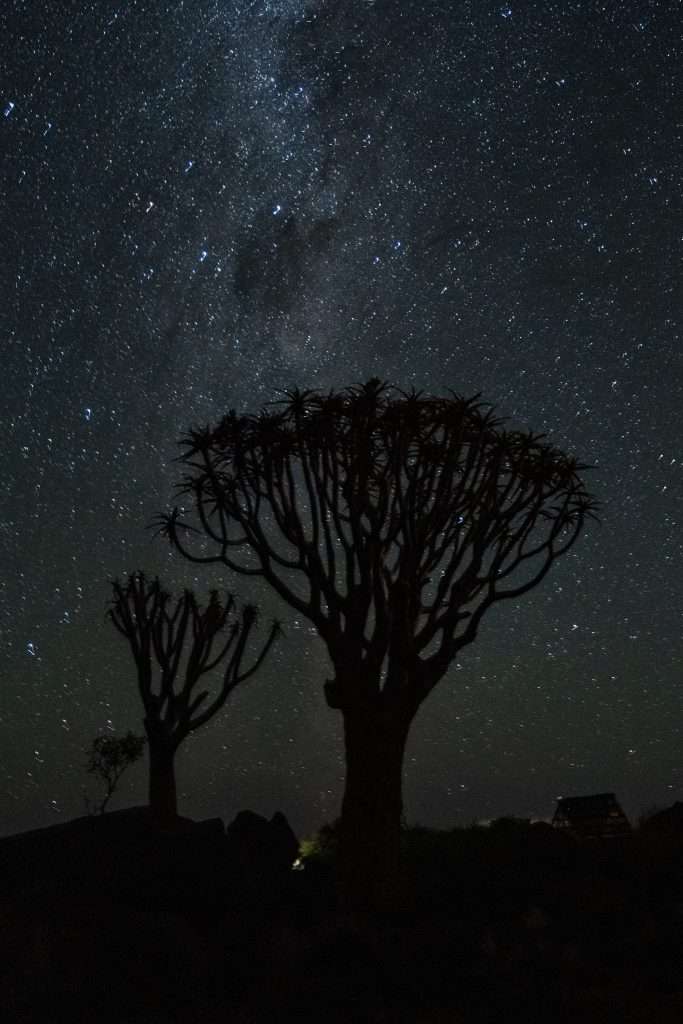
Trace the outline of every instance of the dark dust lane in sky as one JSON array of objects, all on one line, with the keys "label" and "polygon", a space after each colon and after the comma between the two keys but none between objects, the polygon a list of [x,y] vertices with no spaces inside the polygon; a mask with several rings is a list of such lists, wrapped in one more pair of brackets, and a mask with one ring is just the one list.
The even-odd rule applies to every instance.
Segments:
[{"label": "dark dust lane in sky", "polygon": [[[588,2],[248,2],[36,4],[10,0],[0,10],[3,65],[0,128],[2,212],[1,409],[6,454],[0,503],[0,625],[4,667],[0,701],[0,824],[5,833],[80,813],[83,750],[99,729],[142,728],[128,655],[104,617],[109,578],[141,567],[204,593],[219,577],[195,576],[143,528],[173,497],[175,440],[191,423],[212,421],[230,408],[255,409],[286,385],[340,387],[374,375],[433,391],[481,392],[503,412],[594,464],[590,486],[604,502],[603,520],[534,594],[494,614],[420,714],[408,754],[407,817],[441,825],[496,814],[549,814],[556,795],[616,789],[629,809],[681,797],[680,739],[682,436],[683,363],[680,339],[681,118],[679,3],[645,0],[606,5]],[[290,625],[272,663],[179,758],[180,807],[194,816],[283,808],[304,831],[336,814],[342,773],[339,723],[321,696],[327,658],[315,636],[262,589],[255,590],[266,616],[279,613]],[[144,799],[144,769],[132,769],[124,799]],[[247,596],[245,581],[221,580]]]}]

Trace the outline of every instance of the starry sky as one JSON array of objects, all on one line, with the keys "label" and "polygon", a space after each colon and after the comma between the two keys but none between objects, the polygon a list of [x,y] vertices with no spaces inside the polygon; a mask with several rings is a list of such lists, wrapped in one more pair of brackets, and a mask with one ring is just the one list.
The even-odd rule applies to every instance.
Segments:
[{"label": "starry sky", "polygon": [[[41,826],[83,813],[85,749],[99,732],[143,731],[130,651],[105,618],[112,577],[143,568],[174,588],[224,586],[259,603],[264,623],[281,616],[286,632],[261,674],[235,693],[223,713],[181,748],[177,762],[181,814],[230,818],[244,806],[268,815],[280,807],[303,835],[338,813],[343,777],[340,719],[324,702],[327,654],[311,627],[254,582],[188,566],[144,527],[173,501],[178,438],[193,424],[214,421],[231,408],[254,412],[286,386],[342,388],[375,375],[404,387],[482,395],[513,423],[547,433],[553,443],[592,464],[588,485],[603,503],[601,518],[532,594],[495,610],[417,716],[406,758],[407,820],[442,827],[505,814],[548,817],[558,796],[614,790],[630,815],[683,798],[682,445],[680,5],[677,0],[152,0],[40,3],[7,0],[0,8],[1,409],[4,455],[0,497],[0,833]],[[145,768],[140,763],[125,776],[114,806],[145,801]]]}]

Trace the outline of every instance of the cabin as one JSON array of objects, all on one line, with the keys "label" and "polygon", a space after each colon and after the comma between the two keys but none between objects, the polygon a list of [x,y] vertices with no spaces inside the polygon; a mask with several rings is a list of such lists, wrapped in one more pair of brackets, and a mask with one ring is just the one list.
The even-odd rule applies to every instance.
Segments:
[{"label": "cabin", "polygon": [[631,825],[618,802],[614,793],[601,793],[587,796],[560,798],[552,820],[553,828],[563,831],[578,838],[597,839],[619,838],[631,834]]}]

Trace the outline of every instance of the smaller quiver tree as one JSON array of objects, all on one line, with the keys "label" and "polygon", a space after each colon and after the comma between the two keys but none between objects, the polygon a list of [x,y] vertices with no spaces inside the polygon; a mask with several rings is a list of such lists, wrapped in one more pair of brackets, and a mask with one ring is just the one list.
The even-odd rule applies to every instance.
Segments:
[{"label": "smaller quiver tree", "polygon": [[[262,648],[249,667],[244,668],[245,654],[258,613],[252,604],[238,610],[233,595],[226,594],[222,602],[217,591],[211,591],[207,607],[200,606],[190,589],[177,599],[163,589],[158,579],[148,580],[142,572],[129,575],[126,583],[112,582],[114,597],[108,615],[116,628],[128,641],[136,664],[138,688],[144,710],[144,722],[149,754],[149,806],[156,819],[165,820],[177,816],[177,794],[174,763],[176,752],[186,737],[211,719],[223,707],[232,691],[258,671],[279,631],[279,624],[274,622]],[[220,684],[211,696],[210,689],[199,689],[200,681],[221,667]]]}]

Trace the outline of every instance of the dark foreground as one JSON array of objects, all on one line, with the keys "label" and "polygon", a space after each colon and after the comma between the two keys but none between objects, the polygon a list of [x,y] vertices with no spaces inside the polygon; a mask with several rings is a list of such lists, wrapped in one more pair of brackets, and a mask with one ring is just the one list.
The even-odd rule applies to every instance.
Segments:
[{"label": "dark foreground", "polygon": [[219,823],[185,824],[175,832],[160,835],[149,828],[138,811],[124,813],[0,841],[0,1007],[11,1021],[186,1022],[359,1022],[483,1024],[487,1022],[673,1022],[683,1021],[683,843],[677,835],[638,834],[628,839],[578,843],[543,826],[510,826],[439,833],[416,829],[406,832],[406,871],[401,910],[383,917],[346,914],[336,906],[331,867],[322,856],[299,871],[288,870],[262,847],[227,843]]}]

